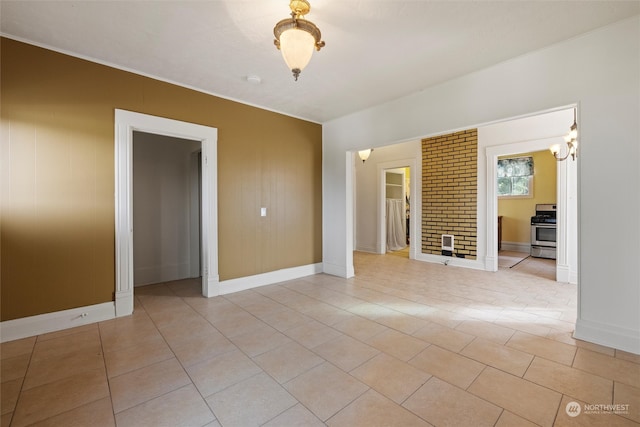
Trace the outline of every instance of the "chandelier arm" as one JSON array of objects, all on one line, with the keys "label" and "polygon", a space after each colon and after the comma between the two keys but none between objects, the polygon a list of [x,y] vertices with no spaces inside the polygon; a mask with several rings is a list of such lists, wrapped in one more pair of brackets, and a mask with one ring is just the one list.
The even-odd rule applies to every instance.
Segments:
[{"label": "chandelier arm", "polygon": [[577,144],[577,109],[575,108],[573,109],[574,121],[571,126],[569,133],[565,136],[565,140],[567,147],[567,151],[565,156],[560,156],[560,144],[555,144],[550,147],[550,149],[554,157],[558,161],[562,161],[566,160],[570,155],[573,161],[575,161],[577,154],[578,149]]},{"label": "chandelier arm", "polygon": [[556,154],[555,152],[554,157],[555,157],[557,161],[563,161],[567,159],[569,157],[570,153],[569,150],[566,155],[563,157],[559,157],[557,152]]},{"label": "chandelier arm", "polygon": [[570,156],[573,158],[571,159],[575,161],[575,160],[577,156],[577,148],[573,143],[573,141],[568,141],[567,144],[567,152],[565,156],[563,157],[559,157],[559,152],[553,154],[557,161],[562,161],[566,160]]}]

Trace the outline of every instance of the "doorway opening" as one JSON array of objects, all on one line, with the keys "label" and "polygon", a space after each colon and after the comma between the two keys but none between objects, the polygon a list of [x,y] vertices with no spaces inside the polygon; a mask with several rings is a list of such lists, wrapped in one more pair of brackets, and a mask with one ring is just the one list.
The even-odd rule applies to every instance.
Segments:
[{"label": "doorway opening", "polygon": [[[459,263],[464,267],[493,271],[498,271],[498,227],[497,190],[495,180],[486,178],[497,174],[497,157],[525,152],[548,150],[550,145],[563,142],[563,137],[573,120],[573,109],[578,105],[569,105],[548,110],[476,126],[478,130],[478,149],[477,246],[479,258],[477,262]],[[385,235],[377,230],[377,242],[371,242],[373,233],[371,211],[367,209],[372,191],[362,186],[371,179],[367,178],[371,172],[364,172],[367,167],[354,160],[354,150],[346,153],[347,169],[346,193],[348,202],[346,212],[347,237],[345,241],[346,278],[355,275],[353,264],[353,250],[383,254],[380,236]],[[557,162],[558,237],[556,277],[557,282],[578,283],[578,246],[577,161]],[[411,166],[412,177],[411,218],[410,222],[412,241],[410,257],[428,262],[443,262],[438,258],[427,258],[420,253],[421,231],[419,225],[423,219],[420,207],[423,202],[421,195],[422,182],[416,167]],[[382,170],[406,166],[407,162],[400,161],[378,164],[378,230],[382,227],[384,199],[380,195],[384,184]],[[411,153],[413,165],[421,166],[420,140],[414,154]],[[398,143],[376,149],[374,155],[379,156],[383,149],[398,150],[407,143]],[[373,154],[365,164],[369,165],[374,159]]]},{"label": "doorway opening", "polygon": [[201,277],[201,142],[144,132],[134,131],[133,140],[133,240],[134,287],[185,279]]},{"label": "doorway opening", "polygon": [[410,228],[410,204],[411,200],[410,193],[411,184],[410,175],[411,168],[407,166],[390,169],[384,169],[383,174],[384,184],[382,192],[382,201],[384,205],[380,223],[380,235],[381,253],[392,253],[409,257],[411,237]]},{"label": "doorway opening", "polygon": [[[549,222],[553,219],[555,221],[557,193],[557,160],[549,154],[549,150],[519,153],[499,157],[497,178],[498,194],[498,237],[497,241],[498,253],[498,269],[503,270],[507,269],[556,281],[556,224]],[[539,214],[540,220],[550,221],[542,225],[547,232],[548,240],[543,247],[532,241],[532,217]],[[539,209],[551,209],[540,213]]]},{"label": "doorway opening", "polygon": [[[420,155],[420,141],[416,140],[378,148],[366,162],[360,162],[352,152],[349,156],[349,162],[353,172],[353,248],[359,251],[380,254],[393,253],[403,251],[399,255],[413,259],[420,240],[416,233],[419,208],[414,202],[418,197],[417,192],[420,186],[418,159]],[[392,213],[394,217],[390,226],[387,221]]]},{"label": "doorway opening", "polygon": [[217,129],[205,126],[128,111],[115,109],[115,256],[116,266],[115,305],[116,317],[130,315],[133,311],[134,265],[133,226],[133,144],[134,132],[138,132],[196,141],[201,144],[201,175],[200,180],[201,190],[200,263],[203,296],[208,297],[219,295],[217,209]]},{"label": "doorway opening", "polygon": [[[530,134],[541,133],[539,129],[554,128],[564,129],[573,119],[573,109],[578,106],[569,106],[545,113],[499,123],[479,129],[479,136],[487,139],[502,140],[501,144],[486,147],[486,173],[487,179],[486,202],[487,246],[486,269],[490,271],[498,271],[499,219],[497,187],[496,179],[498,158],[505,156],[516,156],[522,153],[533,153],[544,150],[544,155],[553,158],[547,148],[556,143],[563,143],[563,135],[525,140],[521,136],[527,132]],[[557,241],[554,278],[557,282],[577,284],[578,237],[577,218],[577,161],[568,160],[559,162],[554,159],[553,163],[556,170],[556,200],[542,202],[557,204]]]}]

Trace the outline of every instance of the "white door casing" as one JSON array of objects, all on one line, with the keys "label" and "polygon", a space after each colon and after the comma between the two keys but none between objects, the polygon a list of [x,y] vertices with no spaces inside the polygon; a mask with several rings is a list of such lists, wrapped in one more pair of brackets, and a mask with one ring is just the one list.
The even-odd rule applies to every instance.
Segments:
[{"label": "white door casing", "polygon": [[202,277],[202,292],[205,297],[211,297],[219,294],[218,256],[217,199],[217,129],[205,126],[149,115],[116,109],[115,114],[115,252],[116,270],[115,305],[116,317],[130,315],[133,311],[133,171],[133,132],[137,131],[199,141],[202,146],[202,251],[201,255]]},{"label": "white door casing", "polygon": [[[563,162],[557,162],[557,201],[558,219],[556,274],[556,280],[560,282],[576,282],[578,278],[570,276],[569,272],[578,268],[572,264],[577,257],[570,257],[571,252],[577,251],[577,243],[574,233],[569,232],[572,224],[575,228],[576,219],[575,198],[570,198],[570,194],[576,192],[569,190],[569,180],[575,188],[576,178],[576,168],[571,159]],[[486,271],[498,271],[497,224],[496,219],[498,215],[497,202],[497,185],[495,177],[497,176],[497,161],[499,156],[512,155],[528,152],[547,150],[550,145],[564,142],[562,136],[544,139],[487,147],[486,151],[487,181],[487,253],[485,267]]]}]

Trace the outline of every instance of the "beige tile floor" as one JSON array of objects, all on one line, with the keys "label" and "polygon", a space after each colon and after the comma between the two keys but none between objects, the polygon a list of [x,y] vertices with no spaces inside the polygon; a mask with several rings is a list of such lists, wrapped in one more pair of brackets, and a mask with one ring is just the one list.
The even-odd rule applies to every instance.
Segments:
[{"label": "beige tile floor", "polygon": [[[2,426],[287,426],[566,426],[627,426],[640,424],[640,356],[575,340],[571,336],[576,314],[576,286],[551,282],[554,262],[530,259],[515,268],[491,273],[412,261],[402,257],[355,253],[356,278],[347,280],[323,274],[210,299],[200,297],[198,281],[187,280],[137,288],[133,316],[1,344]],[[591,413],[570,417],[565,409],[569,403],[630,405],[621,413]]]}]

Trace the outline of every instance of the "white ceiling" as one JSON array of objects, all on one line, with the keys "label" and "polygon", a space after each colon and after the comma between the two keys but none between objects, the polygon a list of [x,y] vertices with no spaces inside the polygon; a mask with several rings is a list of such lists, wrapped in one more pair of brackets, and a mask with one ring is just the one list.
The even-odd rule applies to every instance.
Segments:
[{"label": "white ceiling", "polygon": [[[640,1],[444,1],[310,0],[312,9],[306,18],[320,27],[326,47],[316,53],[296,83],[273,43],[273,25],[288,16],[288,0],[148,1],[19,1],[1,0],[0,5],[0,31],[5,35],[253,105],[320,123],[419,91],[428,87],[524,54],[640,13]],[[246,78],[255,75],[263,79],[259,85],[249,83]],[[571,64],[558,64],[569,72]]]}]

